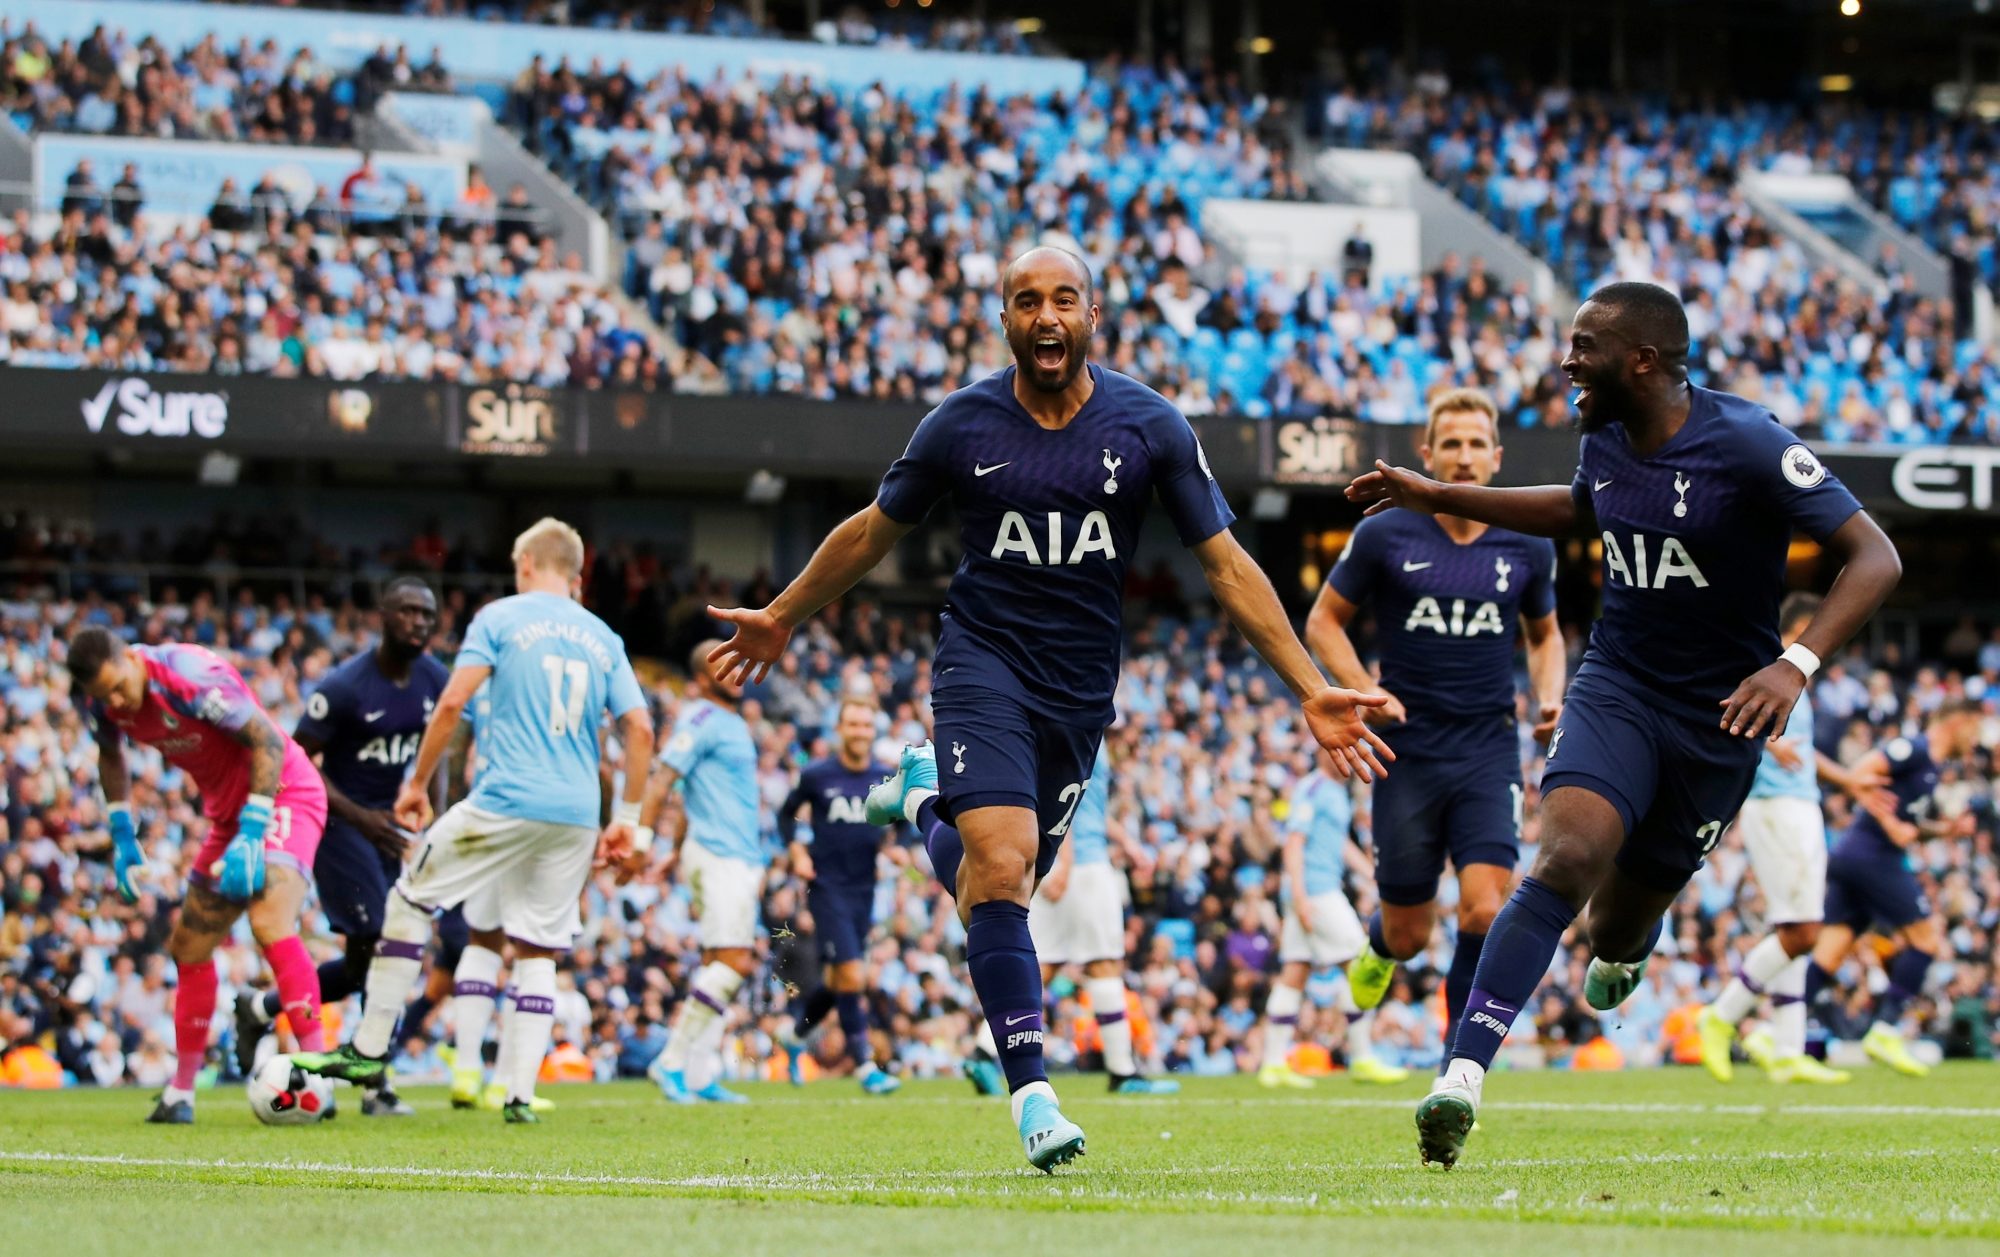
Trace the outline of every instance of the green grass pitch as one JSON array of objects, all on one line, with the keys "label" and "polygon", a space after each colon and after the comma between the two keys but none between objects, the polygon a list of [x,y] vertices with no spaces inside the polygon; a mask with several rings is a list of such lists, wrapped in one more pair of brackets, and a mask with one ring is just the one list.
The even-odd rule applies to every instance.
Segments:
[{"label": "green grass pitch", "polygon": [[1919,1081],[1868,1068],[1844,1088],[1780,1088],[1748,1076],[1722,1088],[1697,1071],[1496,1075],[1464,1161],[1452,1172],[1418,1167],[1410,1115],[1424,1083],[1379,1090],[1332,1078],[1312,1092],[1265,1092],[1249,1079],[1193,1081],[1179,1098],[1111,1099],[1096,1078],[1057,1078],[1066,1111],[1089,1132],[1089,1155],[1050,1178],[1026,1167],[1000,1100],[978,1100],[963,1083],[916,1083],[894,1098],[864,1099],[849,1082],[749,1087],[751,1106],[672,1109],[643,1084],[550,1089],[561,1108],[539,1127],[507,1127],[492,1113],[452,1113],[439,1090],[413,1089],[414,1119],[362,1119],[349,1090],[339,1119],[313,1128],[261,1128],[233,1087],[202,1094],[195,1128],[144,1126],[149,1098],[136,1092],[0,1093],[0,1211],[7,1250],[37,1254],[170,1252],[185,1257],[282,1251],[282,1243],[320,1254],[592,1252],[922,1254],[1134,1253],[1356,1251],[1375,1257],[1674,1253],[1678,1257],[1993,1252],[2000,1237],[2000,1067],[1958,1064]]}]

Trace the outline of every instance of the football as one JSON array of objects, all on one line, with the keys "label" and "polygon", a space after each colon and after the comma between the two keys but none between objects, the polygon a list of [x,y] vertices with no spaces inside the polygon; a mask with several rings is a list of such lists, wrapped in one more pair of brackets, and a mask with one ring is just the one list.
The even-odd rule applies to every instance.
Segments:
[{"label": "football", "polygon": [[250,1108],[259,1121],[267,1125],[295,1125],[316,1123],[333,1115],[333,1084],[328,1080],[308,1073],[296,1065],[289,1056],[279,1054],[266,1059],[252,1074],[246,1086]]}]

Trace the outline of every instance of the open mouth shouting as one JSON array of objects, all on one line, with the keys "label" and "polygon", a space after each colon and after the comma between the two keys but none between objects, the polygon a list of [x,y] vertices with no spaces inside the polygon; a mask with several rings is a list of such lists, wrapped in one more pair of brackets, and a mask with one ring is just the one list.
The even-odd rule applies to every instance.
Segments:
[{"label": "open mouth shouting", "polygon": [[1035,337],[1032,343],[1032,355],[1035,366],[1044,371],[1057,372],[1065,365],[1068,355],[1068,347],[1063,338],[1054,334],[1043,334]]}]

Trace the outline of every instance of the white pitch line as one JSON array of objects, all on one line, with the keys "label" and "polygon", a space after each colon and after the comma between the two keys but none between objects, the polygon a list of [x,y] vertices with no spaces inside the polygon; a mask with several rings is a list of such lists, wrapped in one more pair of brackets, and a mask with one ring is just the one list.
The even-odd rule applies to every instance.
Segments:
[{"label": "white pitch line", "polygon": [[[1647,1115],[1864,1117],[1899,1116],[2000,1119],[2000,1107],[1863,1104],[1703,1104],[1536,1101],[1490,1099],[1482,1101],[1481,1112],[1528,1112]],[[1066,1101],[1066,1105],[1166,1114],[1185,1106],[1271,1107],[1303,1112],[1315,1107],[1379,1110],[1414,1110],[1418,1098],[1364,1097],[1293,1098],[1182,1096],[1147,1100],[1082,1096]],[[802,1106],[851,1105],[878,1109],[884,1106],[879,1098],[835,1097],[823,1099],[775,1099],[769,1104]],[[904,1096],[894,1102],[899,1107],[915,1104],[970,1107],[977,1103],[972,1097]],[[592,1108],[626,1108],[635,1103],[631,1099],[600,1098],[563,1099],[563,1107]]]},{"label": "white pitch line", "polygon": [[[476,1182],[511,1182],[675,1188],[773,1188],[789,1190],[905,1189],[914,1180],[992,1181],[996,1184],[1017,1181],[1063,1185],[1088,1181],[1074,1177],[1043,1179],[1023,1170],[909,1170],[890,1173],[784,1172],[674,1176],[579,1174],[568,1172],[355,1164],[293,1159],[259,1161],[0,1150],[0,1161],[154,1168],[187,1168],[444,1178]],[[1594,1156],[1492,1159],[1470,1163],[1485,1169],[1539,1169],[1643,1165],[1813,1161],[1888,1160],[2000,1157],[2000,1146],[1981,1148],[1878,1149],[1848,1152],[1817,1150],[1772,1150],[1738,1153],[1643,1153]],[[1294,1163],[1287,1168],[1294,1173],[1431,1173],[1412,1160],[1388,1162],[1341,1162]],[[1265,1172],[1228,1165],[1201,1167],[1142,1167],[1123,1172],[1106,1164],[1084,1169],[1158,1177],[1217,1177]]]},{"label": "white pitch line", "polygon": [[[0,1162],[334,1174],[418,1180],[521,1184],[525,1186],[614,1186],[648,1188],[839,1191],[876,1190],[933,1199],[978,1202],[998,1197],[1038,1200],[1127,1201],[1136,1206],[1198,1202],[1285,1206],[1349,1213],[1395,1208],[1484,1214],[1579,1209],[1590,1213],[1725,1219],[1874,1222],[1879,1213],[1871,1209],[1827,1210],[1805,1200],[1786,1206],[1741,1203],[1685,1204],[1660,1200],[1618,1200],[1499,1197],[1490,1203],[1417,1194],[1350,1198],[1320,1193],[1271,1193],[1207,1189],[1184,1190],[1168,1198],[1138,1195],[1114,1185],[1092,1183],[1086,1172],[1046,1180],[1025,1170],[986,1174],[995,1181],[984,1191],[877,1178],[817,1174],[707,1175],[668,1177],[531,1172],[416,1166],[367,1166],[304,1160],[253,1161],[225,1159],[163,1158],[0,1150]],[[1764,1159],[1835,1158],[1832,1153],[1696,1155],[1621,1158],[1635,1163],[1665,1160],[1724,1161]],[[1896,1215],[1894,1222],[1984,1223],[1995,1215],[1956,1208],[1909,1217]],[[1570,1163],[1558,1160],[1489,1162],[1494,1168],[1523,1168]],[[1870,1154],[1877,1156],[1942,1156],[1946,1151],[1921,1149]],[[1412,1169],[1408,1162],[1382,1168]],[[1578,1159],[1585,1164],[1603,1164],[1601,1159]]]}]

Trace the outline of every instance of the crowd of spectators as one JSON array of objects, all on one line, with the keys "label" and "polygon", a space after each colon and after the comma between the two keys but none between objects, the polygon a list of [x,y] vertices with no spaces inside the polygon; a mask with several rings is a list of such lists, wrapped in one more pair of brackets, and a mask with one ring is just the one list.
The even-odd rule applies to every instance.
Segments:
[{"label": "crowd of spectators", "polygon": [[[1808,435],[1831,441],[1910,443],[1990,441],[2000,437],[2000,359],[1971,339],[1970,303],[1921,297],[1893,250],[1878,260],[1884,273],[1872,285],[1821,267],[1753,210],[1737,187],[1738,169],[1839,169],[1911,223],[1961,204],[1974,179],[1926,184],[1863,177],[1863,166],[1825,162],[1844,143],[1876,157],[1844,129],[1771,104],[1685,110],[1633,97],[1604,98],[1558,88],[1455,90],[1441,73],[1404,77],[1384,71],[1369,86],[1347,85],[1327,97],[1322,122],[1332,143],[1407,147],[1425,162],[1428,173],[1552,265],[1560,279],[1581,294],[1613,280],[1644,280],[1674,288],[1689,303],[1699,379],[1756,397]],[[1965,138],[1954,152],[1979,151]]]},{"label": "crowd of spectators", "polygon": [[500,22],[565,25],[732,38],[809,38],[817,42],[878,48],[888,51],[927,50],[1006,55],[1055,55],[1055,50],[1037,35],[1041,22],[926,12],[928,3],[920,3],[901,13],[847,2],[803,32],[785,30],[773,18],[760,26],[745,6],[708,0],[651,0],[641,5],[629,0],[340,0],[340,8],[368,8],[415,17],[462,18]]},{"label": "crowd of spectators", "polygon": [[30,24],[16,32],[0,21],[0,107],[25,129],[137,138],[301,144],[348,145],[355,141],[357,116],[366,114],[385,90],[450,92],[454,85],[435,47],[426,63],[416,64],[407,47],[381,47],[351,73],[335,73],[304,46],[287,53],[274,37],[254,44],[246,38],[228,49],[212,34],[177,52],[150,34],[138,36],[100,26],[81,41],[64,40],[53,46]]},{"label": "crowd of spectators", "polygon": [[390,379],[662,388],[676,379],[667,345],[644,329],[586,270],[523,217],[403,212],[384,218],[318,200],[296,215],[285,195],[262,187],[245,194],[227,184],[208,218],[155,233],[141,216],[129,225],[80,198],[42,226],[25,210],[0,223],[0,361],[26,366],[203,372],[344,380]]},{"label": "crowd of spectators", "polygon": [[[572,258],[555,257],[520,186],[501,201],[475,169],[461,204],[441,207],[379,173],[371,158],[336,190],[224,183],[201,224],[149,222],[137,170],[70,172],[55,227],[19,220],[0,240],[0,349],[22,364],[625,386],[928,403],[1007,364],[996,282],[1005,259],[1038,242],[1072,247],[1092,265],[1104,311],[1097,357],[1157,387],[1190,414],[1420,421],[1426,396],[1444,387],[1484,386],[1520,425],[1567,423],[1563,328],[1545,304],[1452,257],[1423,276],[1377,275],[1358,226],[1338,270],[1318,274],[1225,267],[1199,225],[1210,197],[1306,198],[1293,167],[1288,109],[1220,71],[1105,60],[1074,95],[834,91],[803,78],[698,80],[670,70],[641,83],[624,69],[531,58],[512,88],[511,120],[535,149],[610,214],[629,240],[622,286],[666,336],[633,326]],[[1836,162],[1901,219],[1982,224],[1986,147],[1974,133],[1865,116],[1810,125],[1775,105],[1684,111],[1551,89],[1457,90],[1439,73],[1403,76],[1390,66],[1329,96],[1317,129],[1335,143],[1404,145],[1497,225],[1543,256],[1577,293],[1621,278],[1660,281],[1685,295],[1694,337],[1693,379],[1759,399],[1804,437],[1836,443],[1986,442],[2000,437],[2000,352],[1964,338],[1965,310],[1921,295],[1894,261],[1877,287],[1819,266],[1751,210],[1734,185],[1739,164],[1788,169]],[[155,40],[99,31],[75,47],[48,48],[32,31],[7,38],[10,102],[32,125],[102,129],[124,114],[175,120],[161,133],[333,139],[351,129],[350,108],[387,86],[451,87],[436,52],[424,67],[386,46],[346,79],[317,71],[311,52],[202,41],[174,58]],[[481,17],[592,20],[596,13],[473,7]],[[726,10],[700,19],[734,35]]]},{"label": "crowd of spectators", "polygon": [[[19,577],[0,600],[0,752],[6,775],[0,821],[0,1079],[156,1084],[169,1067],[174,974],[160,947],[203,825],[185,779],[142,749],[132,759],[141,832],[156,875],[146,896],[129,908],[112,894],[93,750],[69,696],[62,643],[81,623],[103,623],[138,641],[201,641],[235,658],[265,706],[288,727],[333,662],[375,640],[365,592],[217,599],[201,581],[141,598],[103,581],[60,596],[49,583]],[[1186,604],[1168,577],[1144,592],[1119,689],[1110,820],[1136,839],[1136,857],[1113,847],[1129,898],[1127,970],[1138,999],[1137,1042],[1147,1068],[1199,1074],[1247,1072],[1260,1063],[1258,1017],[1274,971],[1281,830],[1290,785],[1311,766],[1290,702],[1207,604]],[[2000,745],[2000,640],[1967,620],[1941,641],[1935,663],[1849,652],[1827,664],[1815,686],[1821,748],[1848,762],[1950,697],[1984,701],[1989,715],[1974,759],[1946,765],[1942,807],[1976,817],[1974,837],[1926,842],[1912,856],[1951,941],[1905,1027],[1954,1055],[1992,1055],[2000,1009],[1994,966],[2000,878],[1994,843],[1994,749]],[[772,812],[807,759],[823,752],[838,697],[858,690],[881,702],[878,756],[926,736],[935,620],[855,599],[802,626],[781,666],[747,694],[743,709],[759,747],[763,838],[771,858],[764,894],[764,967],[734,1019],[727,1052],[736,1076],[783,1076],[773,1034],[791,991],[813,982],[812,926]],[[1583,949],[1561,955],[1509,1047],[1508,1062],[1573,1067],[1688,1061],[1693,1008],[1727,977],[1739,951],[1764,931],[1763,901],[1733,830],[1675,906],[1658,963],[1616,1019],[1598,1019],[1582,1000]],[[636,1076],[659,1048],[698,947],[685,885],[596,881],[587,890],[586,935],[563,974],[557,1032],[566,1077]],[[895,1069],[911,1076],[950,1075],[969,1049],[973,998],[961,967],[963,929],[912,840],[903,859],[882,859],[868,985]],[[673,568],[630,546],[597,554],[584,588],[615,623],[657,618],[669,661],[705,630],[702,603],[768,594]],[[1419,1070],[1436,1062],[1442,1045],[1439,985],[1452,931],[1448,911],[1433,947],[1404,969],[1376,1021],[1374,1052]],[[429,531],[403,555],[451,577],[439,646],[447,656],[482,597],[501,592],[498,572],[468,586],[467,572],[487,566]],[[1315,974],[1301,1036],[1302,1063],[1341,1060],[1338,971]],[[1840,973],[1842,994],[1814,1011],[1825,1036],[1857,1037],[1867,992],[1884,978],[1866,946]],[[1058,977],[1049,1053],[1056,1065],[1089,1064],[1094,1028],[1068,977]],[[400,1065],[416,1081],[433,1077],[450,1006],[410,1029]],[[1537,843],[1540,750],[1523,725],[1525,867]],[[641,667],[663,728],[688,691],[672,667]],[[258,978],[247,933],[219,955],[225,994]],[[199,551],[199,537],[110,548],[116,553]],[[1356,842],[1369,841],[1368,792],[1357,787]],[[1373,886],[1356,878],[1350,891],[1363,913],[1373,906]],[[816,1059],[837,1073],[843,1058],[830,1037]],[[309,913],[312,946],[332,955],[322,922]],[[42,546],[50,563],[84,539]],[[1835,831],[1847,818],[1839,800],[1827,804]]]}]

